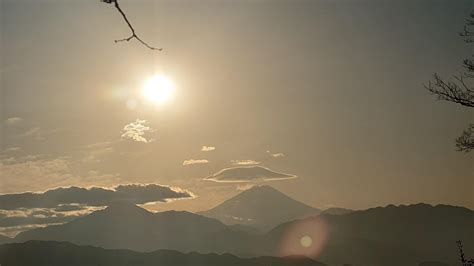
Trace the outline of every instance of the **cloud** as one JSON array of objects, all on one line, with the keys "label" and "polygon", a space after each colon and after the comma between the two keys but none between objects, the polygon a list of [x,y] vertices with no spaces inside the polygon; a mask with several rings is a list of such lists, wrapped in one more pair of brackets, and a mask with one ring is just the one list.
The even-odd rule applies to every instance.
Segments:
[{"label": "cloud", "polygon": [[104,142],[100,142],[86,145],[81,147],[80,149],[82,157],[81,161],[85,163],[98,163],[100,162],[107,156],[111,153],[115,151],[113,145],[119,141],[111,142],[113,141],[106,141]]},{"label": "cloud", "polygon": [[231,160],[231,164],[236,165],[255,165],[260,164],[260,162],[252,160]]},{"label": "cloud", "polygon": [[106,150],[111,148],[113,144],[117,142],[118,141],[102,141],[104,142],[99,142],[86,145],[82,146],[81,149],[82,150],[90,152],[91,151],[102,150]]},{"label": "cloud", "polygon": [[88,211],[66,212],[58,212],[52,209],[34,208],[36,209],[22,209],[14,211],[8,211],[0,210],[0,227],[8,227],[30,225],[36,224],[38,225],[51,224],[64,223],[85,215],[98,208],[90,209],[83,209]]},{"label": "cloud", "polygon": [[280,157],[284,157],[285,155],[285,154],[281,152],[276,152],[278,153],[273,153],[269,155],[276,158]]},{"label": "cloud", "polygon": [[2,151],[0,153],[5,153],[17,151],[21,150],[21,148],[19,147],[11,147],[6,149],[5,149]]},{"label": "cloud", "polygon": [[43,140],[44,138],[44,137],[41,132],[42,132],[40,127],[34,127],[30,129],[19,135],[19,137],[23,138],[27,137],[31,137],[39,140]]},{"label": "cloud", "polygon": [[47,159],[35,160],[27,159],[23,160],[22,158],[9,160],[4,160],[0,161],[0,172],[2,176],[0,191],[3,192],[10,192],[19,189],[23,190],[28,189],[34,189],[41,185],[54,185],[59,182],[66,180],[72,177],[71,170],[71,165],[68,159],[63,157],[59,157],[52,159]]},{"label": "cloud", "polygon": [[[38,228],[46,227],[47,226],[54,225],[57,223],[52,223],[50,224],[38,224],[26,225],[14,226],[4,227],[0,227],[0,234],[10,237],[14,237],[19,233],[23,231],[26,231]],[[56,224],[60,224],[62,223],[58,223]]]},{"label": "cloud", "polygon": [[245,184],[241,185],[238,185],[236,189],[239,191],[244,191],[250,189],[254,187],[254,184]]},{"label": "cloud", "polygon": [[[13,157],[4,158],[0,159],[0,163],[5,164],[17,164],[30,161],[37,161],[41,159],[44,159],[48,156],[41,154],[37,154],[33,155],[29,155]],[[1,165],[0,164],[0,169],[2,169]]]},{"label": "cloud", "polygon": [[15,235],[20,232],[46,226],[66,223],[91,213],[91,212],[105,208],[106,207],[94,207],[78,206],[78,208],[60,211],[56,209],[40,208],[27,209],[23,208],[16,210],[0,210],[0,233],[13,237]]},{"label": "cloud", "polygon": [[245,166],[239,167],[229,168],[223,169],[216,173],[208,177],[203,179],[217,182],[241,182],[264,181],[283,180],[288,179],[292,179],[298,177],[295,175],[275,172],[265,167],[259,166]]},{"label": "cloud", "polygon": [[107,206],[114,202],[130,202],[136,204],[143,204],[153,202],[166,202],[170,200],[194,198],[194,194],[186,190],[178,188],[155,184],[129,184],[125,185],[119,185],[113,188],[94,187],[88,188],[74,187],[62,187],[37,193],[30,192],[13,194],[6,194],[0,195],[0,210],[15,210],[25,208],[55,208],[64,209],[65,205],[102,206]]},{"label": "cloud", "polygon": [[66,223],[75,219],[89,214],[94,211],[102,209],[115,202],[128,202],[136,204],[143,204],[195,198],[195,195],[191,192],[180,188],[156,184],[128,184],[124,185],[119,185],[113,188],[95,187],[86,188],[78,187],[62,187],[41,192],[32,192],[0,195],[0,233],[12,235],[22,231],[49,225]]},{"label": "cloud", "polygon": [[88,208],[82,205],[76,204],[61,204],[57,206],[59,207],[55,207],[54,210],[56,212],[69,212],[73,211],[75,212],[87,209]]},{"label": "cloud", "polygon": [[16,138],[23,139],[30,139],[38,141],[42,141],[47,140],[50,136],[64,131],[64,129],[58,128],[51,128],[45,129],[27,122],[23,118],[19,117],[11,117],[4,120],[4,124],[9,128],[8,134]]},{"label": "cloud", "polygon": [[205,152],[210,151],[212,151],[216,149],[216,147],[210,146],[202,146],[201,151]]},{"label": "cloud", "polygon": [[20,138],[27,138],[32,139],[38,141],[43,141],[55,134],[56,134],[64,130],[60,128],[46,129],[41,128],[41,127],[36,126],[29,129],[22,133],[17,135]]},{"label": "cloud", "polygon": [[7,118],[5,121],[6,124],[9,125],[13,125],[21,123],[24,120],[20,117],[9,117],[11,118]]},{"label": "cloud", "polygon": [[147,121],[145,120],[136,119],[135,121],[128,124],[124,126],[121,137],[130,139],[134,141],[147,143],[152,141],[152,139],[148,139],[144,136],[146,132],[151,130],[151,127],[147,126]]},{"label": "cloud", "polygon": [[197,164],[204,164],[209,163],[209,161],[205,159],[190,159],[188,160],[184,160],[183,162],[183,166]]},{"label": "cloud", "polygon": [[0,193],[16,193],[20,191],[39,191],[55,187],[76,185],[77,186],[108,186],[115,185],[121,182],[120,174],[114,173],[103,173],[96,171],[81,171],[71,157],[67,156],[63,156],[52,158],[46,155],[29,155],[20,157],[11,157],[4,159],[0,159]]}]

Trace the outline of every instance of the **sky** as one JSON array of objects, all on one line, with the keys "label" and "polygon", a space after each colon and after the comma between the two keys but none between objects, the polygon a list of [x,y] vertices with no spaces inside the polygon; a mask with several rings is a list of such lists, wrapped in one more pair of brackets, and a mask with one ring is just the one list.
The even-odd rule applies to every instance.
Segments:
[{"label": "sky", "polygon": [[[457,152],[453,141],[474,119],[473,110],[451,103],[438,101],[423,88],[435,72],[446,78],[462,72],[461,60],[473,53],[471,48],[457,35],[474,5],[472,1],[307,0],[140,1],[120,0],[121,5],[140,37],[152,45],[164,48],[162,52],[149,50],[136,41],[117,43],[113,40],[129,37],[129,29],[113,6],[98,1],[48,0],[0,0],[0,194],[42,192],[68,186],[105,188],[113,191],[128,185],[139,191],[151,189],[175,191],[178,195],[153,198],[146,208],[157,211],[175,209],[193,211],[207,210],[252,185],[270,185],[307,204],[322,209],[335,206],[356,209],[378,206],[419,203],[459,205],[474,209],[474,158],[472,153]],[[173,99],[161,104],[154,104],[143,96],[144,83],[159,74],[174,84]]]}]

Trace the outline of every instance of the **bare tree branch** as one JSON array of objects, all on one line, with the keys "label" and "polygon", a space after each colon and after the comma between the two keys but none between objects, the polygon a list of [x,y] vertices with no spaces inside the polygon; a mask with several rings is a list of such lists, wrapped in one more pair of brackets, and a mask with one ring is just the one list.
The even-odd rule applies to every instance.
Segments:
[{"label": "bare tree branch", "polygon": [[438,100],[443,100],[452,102],[460,104],[467,107],[474,107],[474,89],[467,84],[465,79],[462,74],[453,78],[458,82],[452,81],[446,81],[441,78],[438,74],[433,74],[434,80],[425,85],[425,87],[428,91],[437,96]]},{"label": "bare tree branch", "polygon": [[473,266],[474,264],[474,259],[469,259],[471,260],[466,259],[465,254],[463,250],[463,245],[461,240],[457,241],[458,250],[460,254],[460,258],[463,266]]},{"label": "bare tree branch", "polygon": [[462,32],[459,33],[461,37],[464,37],[464,41],[467,43],[473,43],[474,41],[474,39],[471,37],[474,37],[474,32],[471,28],[473,25],[474,27],[474,11],[473,11],[466,20],[466,22]]},{"label": "bare tree branch", "polygon": [[458,150],[459,151],[470,152],[468,151],[474,150],[474,124],[471,124],[467,129],[463,131],[462,135],[456,139],[456,146]]},{"label": "bare tree branch", "polygon": [[[474,108],[474,88],[473,84],[474,74],[474,60],[472,59],[474,55],[470,55],[472,57],[464,59],[462,64],[465,69],[465,72],[455,76],[450,80],[446,80],[442,78],[436,73],[433,75],[434,79],[423,86],[432,94],[436,95],[437,99],[456,103],[466,107]],[[468,152],[474,149],[474,124],[471,124],[467,129],[463,131],[462,135],[456,139],[456,146],[458,151]],[[474,44],[474,11],[472,11],[466,21],[463,31],[458,34],[463,37],[465,42],[469,44]]]},{"label": "bare tree branch", "polygon": [[104,2],[108,4],[112,4],[113,3],[115,7],[119,12],[120,13],[130,29],[132,34],[128,37],[123,39],[115,40],[115,43],[126,41],[128,42],[129,41],[134,38],[148,48],[152,50],[156,50],[160,51],[164,50],[162,48],[158,48],[151,46],[140,38],[136,33],[135,30],[129,21],[126,15],[120,7],[118,0],[101,0],[101,2]]}]

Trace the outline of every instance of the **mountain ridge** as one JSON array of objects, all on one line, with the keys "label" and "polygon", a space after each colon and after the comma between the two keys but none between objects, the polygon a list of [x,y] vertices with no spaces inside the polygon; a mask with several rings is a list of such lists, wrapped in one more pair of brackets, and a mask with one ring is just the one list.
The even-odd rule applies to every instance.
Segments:
[{"label": "mountain ridge", "polygon": [[[321,260],[329,264],[342,262],[336,260],[335,251],[340,250],[360,250],[354,256],[352,263],[366,264],[365,258],[371,258],[377,265],[389,258],[402,264],[416,259],[420,262],[429,260],[453,263],[458,262],[458,252],[456,248],[456,241],[461,240],[466,243],[470,243],[468,254],[474,253],[474,215],[474,211],[463,207],[439,204],[434,206],[422,203],[407,205],[390,205],[355,211],[344,215],[336,215],[322,214],[318,216],[284,223],[274,228],[266,234],[267,244],[276,243],[288,237],[288,232],[300,233],[304,230],[311,235],[308,225],[316,227],[322,224],[327,225],[326,231],[327,235],[326,247],[320,256]],[[347,256],[343,253],[336,256],[343,258]],[[400,254],[392,258],[391,254]],[[381,248],[377,253],[373,250]],[[406,261],[401,260],[404,256]],[[354,258],[358,257],[359,261]]]},{"label": "mountain ridge", "polygon": [[87,265],[118,266],[140,265],[147,266],[155,265],[172,266],[179,265],[184,266],[188,265],[199,266],[263,266],[267,265],[284,266],[324,266],[323,263],[304,257],[288,257],[284,258],[268,257],[259,257],[243,259],[230,254],[216,255],[218,254],[200,254],[195,252],[185,253],[169,250],[161,250],[145,253],[119,249],[113,250],[90,246],[81,246],[66,242],[40,241],[29,241],[24,243],[6,244],[0,246],[0,264],[9,266],[12,265],[35,265],[62,266],[66,265],[71,266]]},{"label": "mountain ridge", "polygon": [[[43,240],[66,241],[81,245],[89,245],[117,249],[127,249],[145,252],[162,249],[178,250],[182,252],[229,253],[243,257],[301,255],[313,258],[330,264],[393,265],[415,265],[423,261],[438,261],[452,263],[459,261],[455,240],[463,240],[466,244],[466,254],[474,254],[474,244],[469,243],[474,237],[474,211],[463,207],[439,204],[434,206],[422,203],[408,205],[390,205],[355,211],[345,214],[333,215],[325,213],[282,223],[263,234],[257,234],[245,225],[227,225],[216,219],[182,211],[170,211],[154,213],[132,204],[124,205],[118,204],[77,219],[69,223],[28,231],[18,235],[14,241]],[[308,243],[309,238],[309,248],[302,243]]]},{"label": "mountain ridge", "polygon": [[223,202],[210,210],[198,212],[198,214],[217,219],[227,225],[240,224],[254,227],[260,230],[264,231],[268,230],[281,223],[295,219],[318,215],[321,211],[301,202],[295,200],[270,186],[255,186]]},{"label": "mountain ridge", "polygon": [[[222,232],[232,235],[236,234],[219,221],[214,219],[187,212],[168,211],[156,213],[152,213],[140,207],[127,204],[116,204],[113,206],[97,211],[66,224],[49,226],[44,228],[39,228],[20,233],[15,237],[15,241],[41,240],[70,241],[82,245],[90,245],[114,248],[122,248],[140,251],[150,251],[158,249],[167,248],[185,251],[189,249],[199,251],[199,239],[205,238],[210,243],[213,235]],[[202,250],[203,251],[214,249],[209,247]],[[88,237],[84,232],[91,233]]]}]

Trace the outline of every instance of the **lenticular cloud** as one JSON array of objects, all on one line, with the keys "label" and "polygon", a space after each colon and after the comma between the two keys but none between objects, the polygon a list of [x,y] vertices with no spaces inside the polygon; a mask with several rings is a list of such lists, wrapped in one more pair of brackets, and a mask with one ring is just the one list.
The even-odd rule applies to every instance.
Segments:
[{"label": "lenticular cloud", "polygon": [[283,180],[288,179],[292,179],[297,177],[296,175],[281,173],[273,171],[268,168],[260,166],[249,166],[245,167],[236,167],[223,169],[216,173],[203,179],[218,182],[241,182],[264,181]]}]

